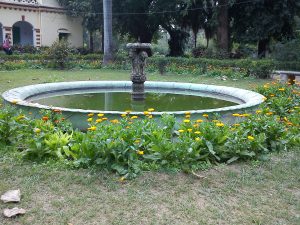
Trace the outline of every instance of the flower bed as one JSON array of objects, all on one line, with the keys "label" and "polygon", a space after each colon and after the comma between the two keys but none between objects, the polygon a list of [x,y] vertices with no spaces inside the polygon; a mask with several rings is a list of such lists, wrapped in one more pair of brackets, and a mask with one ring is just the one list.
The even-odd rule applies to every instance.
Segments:
[{"label": "flower bed", "polygon": [[41,118],[32,120],[31,117],[36,115],[25,115],[11,107],[1,106],[0,117],[0,140],[2,144],[14,146],[23,157],[35,161],[52,159],[61,160],[73,166],[80,167],[96,166],[117,172],[121,177],[121,181],[133,178],[142,171],[169,168],[189,172],[217,163],[231,163],[237,160],[260,159],[267,158],[269,152],[287,149],[291,147],[300,145],[300,116],[300,91],[298,87],[294,86],[271,83],[257,89],[260,93],[267,97],[266,102],[253,114],[242,114],[236,113],[231,116],[236,119],[234,123],[230,124],[220,121],[217,115],[203,115],[195,120],[190,120],[190,114],[187,112],[183,121],[178,123],[172,115],[162,115],[160,124],[151,118],[154,109],[147,109],[141,119],[131,115],[129,111],[125,112],[117,119],[111,119],[102,114],[97,115],[88,114],[86,119],[89,124],[89,129],[85,132],[73,130],[71,124],[64,118],[59,110],[41,111]]}]

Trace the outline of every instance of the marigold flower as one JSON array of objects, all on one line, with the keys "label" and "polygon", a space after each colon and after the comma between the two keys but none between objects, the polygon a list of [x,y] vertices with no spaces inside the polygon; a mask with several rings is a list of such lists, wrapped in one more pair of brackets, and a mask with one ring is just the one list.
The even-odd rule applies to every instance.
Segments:
[{"label": "marigold flower", "polygon": [[249,135],[247,138],[249,139],[247,140],[253,141],[255,138],[254,137]]},{"label": "marigold flower", "polygon": [[149,115],[151,113],[148,111],[144,111],[144,115]]},{"label": "marigold flower", "polygon": [[121,114],[121,117],[126,117],[128,115],[126,114]]},{"label": "marigold flower", "polygon": [[219,127],[224,127],[224,124],[222,123],[216,123],[216,126]]},{"label": "marigold flower", "polygon": [[138,150],[137,153],[139,155],[144,155],[144,151],[142,151]]},{"label": "marigold flower", "polygon": [[53,112],[58,113],[62,112],[61,111],[60,109],[53,109]]},{"label": "marigold flower", "polygon": [[96,123],[100,123],[104,120],[101,119],[98,119],[97,118]]},{"label": "marigold flower", "polygon": [[89,118],[88,117],[87,122],[92,122],[93,120],[93,118]]},{"label": "marigold flower", "polygon": [[12,104],[16,104],[20,101],[16,99],[15,99],[11,101]]},{"label": "marigold flower", "polygon": [[267,112],[266,115],[273,115],[273,112]]},{"label": "marigold flower", "polygon": [[114,124],[118,124],[120,122],[116,119],[109,121]]},{"label": "marigold flower", "polygon": [[97,128],[95,126],[93,126],[87,129],[90,131],[96,131]]},{"label": "marigold flower", "polygon": [[185,123],[189,123],[191,121],[187,119],[182,121]]},{"label": "marigold flower", "polygon": [[249,117],[251,115],[249,114],[242,114],[243,117]]},{"label": "marigold flower", "polygon": [[183,133],[185,131],[181,129],[177,131],[180,133]]},{"label": "marigold flower", "polygon": [[87,116],[89,117],[93,117],[95,115],[93,113],[89,113]]},{"label": "marigold flower", "polygon": [[202,123],[204,121],[201,119],[196,120],[197,123]]},{"label": "marigold flower", "polygon": [[105,117],[104,117],[101,119],[104,121],[109,119]]},{"label": "marigold flower", "polygon": [[97,114],[98,117],[103,117],[105,115],[102,113]]},{"label": "marigold flower", "polygon": [[203,114],[202,116],[206,118],[210,117],[209,116],[208,114]]},{"label": "marigold flower", "polygon": [[132,116],[131,119],[137,119],[139,117],[137,116]]},{"label": "marigold flower", "polygon": [[155,109],[153,108],[149,108],[148,111],[151,112],[155,111]]},{"label": "marigold flower", "polygon": [[237,117],[241,116],[239,115],[241,114],[235,113],[233,114],[232,115],[232,116]]},{"label": "marigold flower", "polygon": [[47,116],[43,116],[42,119],[44,121],[48,121],[49,119],[49,117]]}]

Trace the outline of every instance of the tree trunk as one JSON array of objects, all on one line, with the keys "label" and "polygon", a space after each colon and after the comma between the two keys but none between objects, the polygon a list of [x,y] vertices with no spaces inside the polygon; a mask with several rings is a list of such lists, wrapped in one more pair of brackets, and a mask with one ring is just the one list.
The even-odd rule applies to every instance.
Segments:
[{"label": "tree trunk", "polygon": [[217,36],[218,48],[221,50],[228,52],[229,50],[229,28],[228,9],[228,0],[219,0],[218,13],[218,19]]},{"label": "tree trunk", "polygon": [[194,32],[194,48],[198,47],[197,46],[197,34],[194,30],[193,34]]},{"label": "tree trunk", "polygon": [[103,0],[103,10],[104,28],[104,51],[103,64],[105,65],[111,63],[113,59],[113,52],[112,33],[112,0]]},{"label": "tree trunk", "polygon": [[265,58],[266,56],[267,48],[269,43],[269,39],[262,39],[264,40],[259,40],[258,45],[258,57],[261,58]]},{"label": "tree trunk", "polygon": [[93,32],[90,31],[89,36],[89,46],[90,52],[94,52],[94,43]]}]

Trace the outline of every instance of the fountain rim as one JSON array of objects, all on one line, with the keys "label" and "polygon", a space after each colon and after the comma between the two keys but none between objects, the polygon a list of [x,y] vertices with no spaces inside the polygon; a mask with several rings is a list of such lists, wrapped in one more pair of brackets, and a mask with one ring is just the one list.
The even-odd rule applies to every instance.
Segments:
[{"label": "fountain rim", "polygon": [[[105,88],[109,87],[114,88],[130,88],[133,83],[129,81],[76,81],[72,82],[68,82],[50,83],[31,85],[12,89],[7,91],[2,94],[2,98],[7,102],[11,104],[15,104],[20,106],[51,110],[56,109],[66,112],[89,113],[100,113],[120,115],[124,113],[124,111],[87,110],[71,108],[67,108],[44,105],[27,101],[28,98],[39,95],[54,92],[63,91],[97,89]],[[189,83],[169,82],[157,82],[145,81],[145,88],[150,88],[162,90],[178,89],[179,90],[193,91],[206,92],[212,94],[232,97],[244,103],[233,106],[224,107],[220,108],[203,110],[175,111],[152,112],[153,115],[171,114],[176,115],[181,115],[188,112],[192,114],[215,113],[224,113],[230,111],[242,110],[258,106],[260,104],[264,101],[264,96],[258,93],[244,89],[222,86]],[[131,115],[141,115],[145,112],[138,112],[132,111]]]}]

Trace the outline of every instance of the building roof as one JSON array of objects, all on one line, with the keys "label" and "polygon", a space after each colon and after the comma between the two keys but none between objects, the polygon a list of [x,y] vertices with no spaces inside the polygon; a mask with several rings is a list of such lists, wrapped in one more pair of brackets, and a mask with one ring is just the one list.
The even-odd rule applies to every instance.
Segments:
[{"label": "building roof", "polygon": [[11,5],[20,5],[33,6],[57,8],[61,8],[60,4],[55,0],[0,0],[0,3],[7,3]]}]

